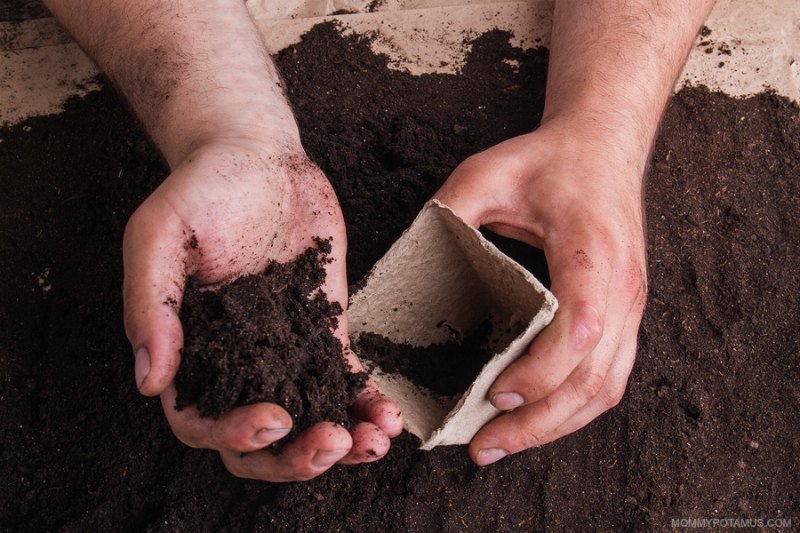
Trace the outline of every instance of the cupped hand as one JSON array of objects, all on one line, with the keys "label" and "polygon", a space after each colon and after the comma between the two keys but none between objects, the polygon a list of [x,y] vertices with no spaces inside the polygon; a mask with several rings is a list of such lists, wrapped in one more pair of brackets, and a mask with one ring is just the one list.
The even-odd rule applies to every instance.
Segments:
[{"label": "cupped hand", "polygon": [[[217,419],[201,418],[194,407],[176,411],[173,379],[179,366],[183,335],[178,313],[186,277],[193,274],[205,285],[219,284],[243,275],[262,272],[271,261],[289,262],[314,243],[313,237],[331,238],[332,250],[324,289],[330,300],[347,307],[347,286],[345,265],[346,235],[339,204],[326,177],[306,156],[297,142],[273,147],[252,138],[230,138],[208,142],[187,156],[131,217],[126,229],[123,246],[125,277],[124,284],[125,328],[135,354],[135,380],[142,395],[161,395],[162,407],[176,436],[189,446],[218,449],[228,470],[238,476],[274,481],[306,480],[315,477],[334,464],[374,461],[387,453],[390,439],[403,429],[398,407],[371,384],[358,398],[350,411],[360,421],[349,430],[330,422],[315,425],[284,446],[278,454],[263,449],[286,435],[292,427],[292,416],[276,404],[261,403],[238,408]],[[362,368],[350,351],[346,315],[341,316],[337,331],[352,369],[359,372]]]},{"label": "cupped hand", "polygon": [[624,146],[604,146],[602,140],[576,132],[554,120],[534,132],[506,141],[466,160],[454,172],[435,196],[475,227],[485,226],[493,231],[544,250],[552,283],[551,289],[560,304],[553,321],[538,335],[528,350],[499,376],[489,391],[490,402],[504,413],[485,425],[470,441],[469,456],[480,465],[490,464],[507,455],[548,443],[583,427],[621,400],[635,357],[638,330],[646,299],[646,266],[642,203],[642,174],[647,153],[628,152]]}]

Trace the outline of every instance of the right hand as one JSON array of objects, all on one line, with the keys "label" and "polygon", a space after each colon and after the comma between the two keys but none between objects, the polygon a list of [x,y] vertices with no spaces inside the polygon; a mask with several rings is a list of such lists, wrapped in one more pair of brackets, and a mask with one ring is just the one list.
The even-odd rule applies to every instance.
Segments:
[{"label": "right hand", "polygon": [[[646,253],[641,195],[643,164],[627,164],[647,160],[647,151],[637,152],[635,142],[609,141],[613,144],[598,149],[598,141],[591,128],[581,128],[578,122],[551,120],[531,133],[507,140],[467,159],[455,171],[435,196],[475,227],[485,226],[501,235],[521,241],[545,251],[554,294],[560,305],[552,322],[536,337],[528,350],[501,373],[487,393],[492,404],[504,413],[487,423],[471,440],[469,452],[475,462],[485,466],[513,453],[546,444],[585,426],[621,400],[636,354],[637,336],[646,298]],[[621,150],[629,150],[627,159],[608,156]]]},{"label": "right hand", "polygon": [[[237,408],[217,419],[200,417],[196,408],[174,409],[176,393],[173,380],[179,366],[183,335],[178,313],[187,275],[193,275],[206,285],[219,284],[244,275],[262,272],[271,261],[288,262],[313,244],[313,237],[332,238],[332,251],[323,288],[331,301],[337,301],[346,309],[348,295],[345,264],[346,238],[343,218],[334,192],[322,171],[308,159],[297,140],[278,148],[247,136],[209,141],[191,152],[133,214],[126,228],[123,245],[125,328],[135,354],[136,383],[142,395],[160,395],[164,412],[176,436],[187,445],[218,450],[228,470],[237,476],[274,481],[306,480],[319,475],[338,462],[351,464],[375,460],[388,453],[389,439],[402,431],[402,416],[398,407],[370,383],[350,410],[359,421],[349,430],[329,422],[318,423],[285,445],[279,454],[263,449],[286,435],[292,426],[292,416],[276,404],[260,403]],[[353,371],[362,370],[349,348],[346,313],[335,331]],[[198,240],[196,249],[188,245],[193,235]]]}]

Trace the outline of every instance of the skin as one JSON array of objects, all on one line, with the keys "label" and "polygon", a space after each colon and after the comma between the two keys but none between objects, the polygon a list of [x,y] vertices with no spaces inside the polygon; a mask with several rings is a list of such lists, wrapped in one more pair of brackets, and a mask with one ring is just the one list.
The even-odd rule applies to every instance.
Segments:
[{"label": "skin", "polygon": [[[402,415],[395,404],[371,385],[351,409],[360,422],[349,431],[330,423],[316,425],[285,446],[279,456],[262,449],[287,434],[292,417],[277,405],[263,403],[239,408],[216,420],[200,418],[195,410],[175,411],[173,379],[181,360],[182,330],[173,301],[179,304],[187,274],[212,285],[262,270],[271,260],[288,261],[310,245],[313,236],[333,237],[333,252],[324,289],[331,299],[347,305],[344,223],[335,195],[323,173],[306,157],[278,76],[242,1],[136,0],[48,0],[48,7],[121,90],[166,158],[173,172],[130,218],[123,243],[126,330],[134,351],[137,386],[144,395],[161,395],[164,411],[177,437],[190,446],[216,449],[234,475],[274,481],[304,480],[317,476],[334,464],[373,461],[387,454],[390,438],[402,430]],[[545,250],[559,308],[553,322],[538,336],[527,353],[501,374],[490,392],[490,401],[505,413],[486,425],[472,440],[468,453],[477,464],[485,465],[522,450],[544,444],[579,429],[620,401],[635,358],[637,332],[646,300],[646,267],[642,195],[644,171],[661,115],[696,34],[714,3],[710,0],[606,0],[594,2],[560,0],[556,3],[544,119],[536,131],[504,142],[464,161],[435,195],[474,226],[483,226]],[[348,346],[346,315],[335,333]],[[361,367],[347,348],[344,353],[354,370]],[[198,240],[197,250],[186,245],[193,234]]]},{"label": "skin", "polygon": [[[332,301],[347,305],[346,236],[338,201],[324,174],[308,159],[301,145],[299,133],[276,72],[242,1],[212,0],[197,3],[186,0],[62,0],[47,5],[124,94],[169,163],[171,174],[134,213],[127,226],[123,243],[125,326],[135,354],[136,384],[143,395],[160,395],[164,411],[176,436],[187,445],[218,450],[228,470],[238,476],[274,481],[309,480],[335,464],[373,461],[387,454],[391,437],[401,433],[403,421],[399,408],[372,385],[358,397],[350,412],[360,421],[349,430],[331,423],[317,424],[275,453],[262,449],[286,435],[293,424],[290,415],[277,405],[264,403],[239,408],[216,420],[199,417],[195,409],[175,411],[173,379],[179,365],[183,334],[177,313],[187,274],[211,285],[263,270],[270,261],[289,261],[312,244],[313,236],[332,237],[332,252],[323,289]],[[349,345],[346,315],[341,318],[336,333],[345,346]],[[354,371],[362,368],[348,349],[344,352]],[[187,246],[192,235],[197,238],[197,249]]]},{"label": "skin", "polygon": [[468,453],[477,464],[488,465],[507,455],[548,443],[581,428],[621,401],[636,355],[637,335],[646,300],[646,254],[643,206],[643,177],[660,118],[694,40],[714,2],[706,1],[607,0],[600,2],[558,0],[555,7],[545,109],[541,125],[535,132],[506,141],[468,159],[456,169],[436,196],[475,226],[484,225],[504,236],[514,238],[544,250],[559,308],[552,323],[535,339],[527,353],[507,368],[490,388],[490,402],[505,413],[484,426],[471,441]]}]

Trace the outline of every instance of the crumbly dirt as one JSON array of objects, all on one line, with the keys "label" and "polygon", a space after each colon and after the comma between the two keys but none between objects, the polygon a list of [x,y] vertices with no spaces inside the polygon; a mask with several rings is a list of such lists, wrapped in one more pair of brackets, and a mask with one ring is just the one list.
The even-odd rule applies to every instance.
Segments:
[{"label": "crumbly dirt", "polygon": [[324,169],[334,186],[347,224],[348,247],[347,264],[350,283],[359,281],[410,224],[425,201],[431,197],[459,162],[479,151],[519,133],[530,131],[541,118],[546,73],[547,51],[543,49],[524,51],[508,46],[508,33],[493,31],[476,40],[461,76],[431,75],[416,77],[388,69],[386,58],[372,54],[368,38],[349,37],[342,48],[328,43],[342,42],[333,25],[319,25],[304,37],[303,43],[278,53],[277,60],[310,157]]},{"label": "crumbly dirt", "polygon": [[[623,403],[584,429],[557,442],[479,469],[459,445],[422,453],[408,434],[395,439],[389,457],[370,465],[339,467],[311,482],[278,486],[228,476],[215,452],[185,448],[172,436],[157,399],[140,398],[133,383],[133,356],[122,329],[120,242],[126,220],[167,171],[135,121],[109,87],[69,101],[63,114],[34,118],[0,132],[0,333],[0,528],[10,531],[365,531],[663,530],[680,517],[800,517],[800,363],[800,238],[800,113],[797,106],[769,92],[739,100],[701,88],[685,88],[673,99],[663,122],[647,180],[650,298],[641,330],[638,357]],[[476,151],[535,127],[542,110],[547,53],[513,49],[502,32],[479,36],[460,75],[415,76],[387,69],[386,59],[372,55],[366,42],[322,26],[278,57],[308,152],[330,177],[343,206],[348,227],[350,280],[355,282],[380,257],[459,161]]]},{"label": "crumbly dirt", "polygon": [[205,290],[192,279],[188,285],[180,312],[185,338],[181,364],[175,381],[177,392],[176,407],[180,409],[196,404],[201,416],[218,417],[236,407],[261,402],[276,403],[288,411],[294,419],[289,438],[318,422],[330,421],[349,427],[348,408],[365,384],[365,373],[351,374],[343,355],[341,342],[332,334],[343,311],[339,303],[330,303],[321,288],[326,276],[325,266],[330,245],[328,241],[320,241],[319,247],[309,248],[295,260],[286,264],[274,262],[261,274],[241,277],[216,290]]}]

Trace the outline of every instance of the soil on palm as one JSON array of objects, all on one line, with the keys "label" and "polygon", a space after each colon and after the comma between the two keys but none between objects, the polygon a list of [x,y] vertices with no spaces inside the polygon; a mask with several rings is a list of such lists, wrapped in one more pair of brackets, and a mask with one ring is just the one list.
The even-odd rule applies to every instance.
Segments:
[{"label": "soil on palm", "polygon": [[235,407],[261,402],[277,403],[291,414],[294,424],[288,438],[318,422],[330,421],[349,426],[347,410],[365,383],[364,373],[351,373],[342,353],[342,344],[332,333],[342,312],[341,304],[329,302],[321,287],[325,280],[326,251],[329,247],[329,241],[319,241],[319,247],[311,247],[290,263],[272,262],[264,273],[242,277],[215,290],[206,290],[190,279],[180,313],[185,338],[181,363],[175,380],[178,410],[196,404],[201,416],[219,417]]}]

